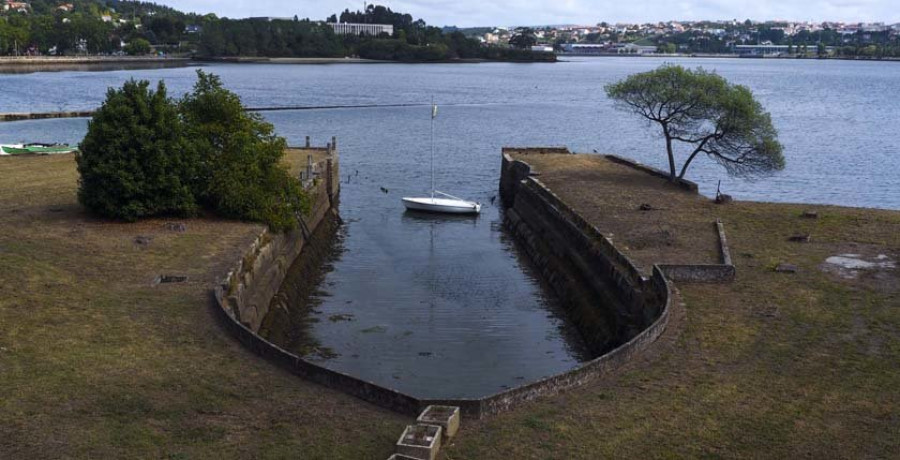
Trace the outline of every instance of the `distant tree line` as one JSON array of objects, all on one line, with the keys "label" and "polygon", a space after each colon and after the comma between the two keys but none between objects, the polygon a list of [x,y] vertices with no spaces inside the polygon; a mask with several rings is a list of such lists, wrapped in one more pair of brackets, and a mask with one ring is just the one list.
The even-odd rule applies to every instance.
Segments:
[{"label": "distant tree line", "polygon": [[527,60],[555,60],[554,55],[496,47],[483,46],[477,39],[470,38],[458,30],[444,34],[441,28],[430,26],[420,19],[414,20],[411,15],[398,13],[380,5],[369,5],[365,11],[345,11],[327,18],[326,22],[381,24],[391,24],[394,30],[392,35],[383,34],[377,37],[348,35],[337,35],[330,26],[321,22],[295,18],[291,20],[248,19],[234,20],[211,20],[204,23],[198,53],[204,56],[331,57],[357,56],[368,59],[411,61],[436,61],[458,59]]},{"label": "distant tree line", "polygon": [[0,55],[25,54],[108,54],[115,53],[144,54],[153,50],[171,53],[191,53],[206,57],[338,57],[355,56],[372,59],[426,61],[461,59],[536,60],[554,60],[552,55],[484,46],[476,39],[467,37],[461,32],[444,33],[440,28],[427,25],[423,20],[376,5],[370,5],[363,11],[346,10],[339,15],[332,15],[326,21],[389,24],[394,25],[394,34],[376,37],[335,34],[331,27],[319,21],[298,18],[270,20],[266,18],[231,19],[208,15],[186,14],[171,8],[150,3],[113,0],[72,0],[72,8],[60,8],[60,1],[32,0],[30,12],[9,11],[0,16]]}]

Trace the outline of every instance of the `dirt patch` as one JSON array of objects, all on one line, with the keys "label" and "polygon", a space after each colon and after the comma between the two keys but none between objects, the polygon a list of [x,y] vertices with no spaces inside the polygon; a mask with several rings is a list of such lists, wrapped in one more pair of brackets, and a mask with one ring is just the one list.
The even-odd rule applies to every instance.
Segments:
[{"label": "dirt patch", "polygon": [[847,285],[864,287],[880,291],[893,293],[900,292],[900,252],[887,250],[883,246],[864,244],[844,244],[840,245],[831,245],[834,249],[833,253],[828,255],[818,266],[819,270],[830,275],[835,280]]}]

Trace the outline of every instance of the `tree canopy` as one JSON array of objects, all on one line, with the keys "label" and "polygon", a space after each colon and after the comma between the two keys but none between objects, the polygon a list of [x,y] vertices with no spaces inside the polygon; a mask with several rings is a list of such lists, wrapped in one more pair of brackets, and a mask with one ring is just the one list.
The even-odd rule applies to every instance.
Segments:
[{"label": "tree canopy", "polygon": [[199,166],[197,185],[195,193],[199,202],[223,217],[265,222],[277,230],[291,229],[296,225],[296,215],[305,210],[308,203],[297,179],[293,178],[282,163],[286,141],[274,134],[274,126],[262,120],[261,115],[246,112],[238,96],[224,87],[218,76],[197,70],[198,79],[192,92],[186,95],[179,104],[188,136],[195,144]]},{"label": "tree canopy", "polygon": [[198,71],[198,80],[192,92],[178,102],[168,98],[164,84],[160,81],[155,92],[149,89],[149,82],[130,80],[120,89],[110,89],[105,101],[89,123],[88,132],[80,146],[77,161],[80,176],[79,201],[89,210],[102,216],[132,221],[146,217],[166,215],[191,215],[202,209],[224,217],[263,222],[275,230],[289,230],[297,224],[296,215],[307,210],[308,200],[298,180],[291,175],[282,161],[286,145],[285,140],[275,135],[272,125],[263,121],[257,114],[247,113],[237,95],[225,89],[217,76]]},{"label": "tree canopy", "polygon": [[120,89],[109,88],[106,100],[88,124],[88,132],[79,147],[80,153],[76,158],[79,174],[79,201],[87,208],[101,215],[131,221],[144,217],[169,214],[182,215],[192,214],[198,209],[192,190],[196,163],[193,150],[185,135],[176,107],[168,97],[165,85],[160,81],[155,92],[149,88],[149,82],[130,80]]},{"label": "tree canopy", "polygon": [[[785,162],[777,135],[770,116],[747,87],[729,83],[722,77],[699,68],[694,70],[668,65],[652,71],[632,75],[618,82],[605,86],[606,93],[620,109],[638,115],[660,127],[666,144],[671,181],[684,177],[691,163],[701,152],[721,165],[732,175],[743,176],[760,175],[783,169]],[[676,157],[680,156],[676,144],[686,147],[686,155],[679,173],[676,167]]]}]

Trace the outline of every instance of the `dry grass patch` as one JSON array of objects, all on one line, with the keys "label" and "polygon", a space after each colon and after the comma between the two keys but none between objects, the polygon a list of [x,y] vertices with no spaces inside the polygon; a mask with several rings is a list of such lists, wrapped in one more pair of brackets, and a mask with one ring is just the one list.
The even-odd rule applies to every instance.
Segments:
[{"label": "dry grass patch", "polygon": [[[73,156],[0,158],[0,389],[0,458],[90,457],[95,458],[214,458],[259,457],[344,458],[388,457],[396,435],[408,420],[288,374],[243,349],[215,322],[208,290],[240,256],[262,227],[254,224],[208,219],[177,219],[185,224],[185,232],[167,229],[165,218],[131,224],[103,221],[85,215],[76,201],[77,175]],[[162,274],[187,276],[186,283],[153,285],[154,277]]]},{"label": "dry grass patch", "polygon": [[[652,263],[719,263],[718,240],[714,225],[718,211],[708,206],[707,200],[692,193],[671,187],[664,181],[626,166],[614,163],[598,155],[518,154],[513,156],[530,164],[539,175],[541,181],[568,202],[578,204],[578,211],[608,237],[645,272],[649,274]],[[641,210],[643,204],[650,210]]]}]

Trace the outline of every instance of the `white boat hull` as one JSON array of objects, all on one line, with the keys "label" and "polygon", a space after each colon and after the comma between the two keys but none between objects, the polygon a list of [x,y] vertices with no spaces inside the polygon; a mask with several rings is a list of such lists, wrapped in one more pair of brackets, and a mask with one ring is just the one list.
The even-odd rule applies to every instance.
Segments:
[{"label": "white boat hull", "polygon": [[469,201],[453,199],[424,197],[403,197],[402,201],[405,207],[409,210],[440,213],[459,214],[479,214],[481,207],[479,203]]}]

